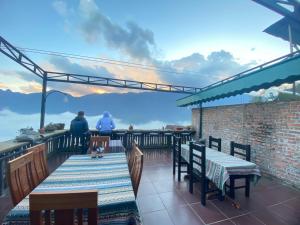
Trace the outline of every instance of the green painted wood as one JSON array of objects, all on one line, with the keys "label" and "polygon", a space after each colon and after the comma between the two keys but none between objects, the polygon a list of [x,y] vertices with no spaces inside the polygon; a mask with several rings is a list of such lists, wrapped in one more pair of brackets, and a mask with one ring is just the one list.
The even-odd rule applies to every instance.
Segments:
[{"label": "green painted wood", "polygon": [[231,80],[227,81],[216,86],[211,87],[196,94],[185,97],[176,101],[177,106],[185,106],[218,99],[222,98],[250,92],[268,88],[274,86],[278,86],[284,83],[290,83],[300,79],[300,55],[298,54],[292,58],[286,59],[267,67],[254,71]]}]

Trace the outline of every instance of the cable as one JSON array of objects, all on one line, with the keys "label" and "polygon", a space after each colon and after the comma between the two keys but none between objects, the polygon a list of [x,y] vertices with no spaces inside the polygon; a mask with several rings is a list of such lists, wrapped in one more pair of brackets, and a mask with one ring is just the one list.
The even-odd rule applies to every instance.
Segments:
[{"label": "cable", "polygon": [[[78,59],[90,61],[97,62],[105,63],[115,65],[130,67],[146,70],[158,71],[168,73],[185,75],[189,74],[190,75],[199,75],[194,72],[190,71],[187,71],[183,73],[181,72],[173,71],[169,70],[165,70],[165,68],[161,67],[157,67],[149,65],[147,65],[125,61],[116,60],[105,58],[97,57],[93,57],[75,54],[69,53],[59,52],[55,51],[51,51],[36,49],[21,47],[15,47],[19,50],[25,52],[35,53],[39,54],[56,56],[68,58]],[[5,46],[1,46],[1,48],[5,48]]]}]

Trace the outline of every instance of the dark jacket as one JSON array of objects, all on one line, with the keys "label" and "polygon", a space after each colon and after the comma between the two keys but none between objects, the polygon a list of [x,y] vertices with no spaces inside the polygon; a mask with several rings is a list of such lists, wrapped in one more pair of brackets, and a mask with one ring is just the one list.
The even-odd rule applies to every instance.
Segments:
[{"label": "dark jacket", "polygon": [[77,117],[71,121],[70,130],[71,134],[75,136],[81,136],[85,134],[89,131],[88,124],[88,123],[84,117]]}]

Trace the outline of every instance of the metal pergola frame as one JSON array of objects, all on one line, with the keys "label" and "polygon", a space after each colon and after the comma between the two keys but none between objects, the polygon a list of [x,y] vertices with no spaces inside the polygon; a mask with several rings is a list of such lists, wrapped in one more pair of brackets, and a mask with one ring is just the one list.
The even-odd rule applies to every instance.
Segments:
[{"label": "metal pergola frame", "polygon": [[153,91],[166,92],[186,94],[193,94],[197,92],[201,91],[201,88],[185,86],[177,85],[155,83],[130,80],[118,79],[97,76],[85,75],[81,74],[67,73],[51,71],[47,71],[42,68],[33,61],[23,53],[15,47],[2,37],[0,35],[0,52],[19,64],[36,75],[37,76],[42,79],[42,88],[41,109],[40,128],[44,127],[45,117],[45,106],[47,95],[47,87],[48,81],[53,82],[72,83],[77,84],[81,84],[101,86],[108,86],[113,87],[133,89]]}]

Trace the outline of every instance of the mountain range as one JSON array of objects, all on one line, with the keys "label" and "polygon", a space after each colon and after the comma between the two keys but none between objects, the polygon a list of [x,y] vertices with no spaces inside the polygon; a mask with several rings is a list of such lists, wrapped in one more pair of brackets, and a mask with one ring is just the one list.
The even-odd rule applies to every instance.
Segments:
[{"label": "mountain range", "polygon": [[[176,107],[176,100],[185,96],[185,95],[173,93],[153,92],[143,92],[139,93],[124,93],[92,94],[79,97],[75,97],[70,95],[65,96],[60,93],[53,93],[48,96],[46,104],[46,114],[57,114],[69,111],[69,112],[76,113],[79,111],[85,111],[86,115],[91,116],[100,115],[104,111],[109,111],[113,116],[129,123],[133,123],[139,121],[139,123],[157,120],[172,123],[191,120],[191,109]],[[21,114],[32,114],[40,112],[41,98],[41,93],[35,93],[27,94],[15,92],[8,90],[0,90],[0,110],[6,109]],[[240,98],[227,98],[218,102],[218,105],[231,104],[240,104]],[[245,94],[244,101],[250,101],[250,97]],[[213,104],[207,104],[211,106]]]}]

